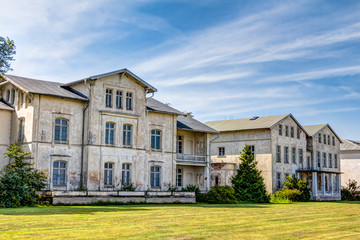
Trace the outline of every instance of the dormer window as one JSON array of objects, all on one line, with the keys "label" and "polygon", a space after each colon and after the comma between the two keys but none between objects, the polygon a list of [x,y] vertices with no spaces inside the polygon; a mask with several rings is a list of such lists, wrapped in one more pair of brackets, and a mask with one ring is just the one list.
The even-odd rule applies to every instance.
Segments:
[{"label": "dormer window", "polygon": [[126,95],[126,110],[131,110],[133,109],[132,105],[132,101],[133,95],[131,92],[127,92]]},{"label": "dormer window", "polygon": [[112,108],[112,89],[106,89],[106,107]]}]

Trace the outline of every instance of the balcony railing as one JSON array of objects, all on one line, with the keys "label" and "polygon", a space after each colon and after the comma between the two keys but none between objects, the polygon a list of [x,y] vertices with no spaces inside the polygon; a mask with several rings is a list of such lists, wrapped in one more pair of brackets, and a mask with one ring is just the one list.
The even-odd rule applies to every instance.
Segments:
[{"label": "balcony railing", "polygon": [[177,153],[177,157],[176,159],[181,161],[198,162],[205,163],[206,161],[206,156],[198,155],[185,154]]}]

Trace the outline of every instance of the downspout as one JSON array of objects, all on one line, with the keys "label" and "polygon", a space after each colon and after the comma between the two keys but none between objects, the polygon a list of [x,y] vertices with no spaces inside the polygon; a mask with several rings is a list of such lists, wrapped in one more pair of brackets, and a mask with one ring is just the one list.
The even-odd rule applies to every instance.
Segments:
[{"label": "downspout", "polygon": [[216,137],[213,139],[209,141],[209,174],[208,179],[209,177],[209,183],[207,187],[209,189],[207,189],[209,192],[211,185],[211,173],[212,169],[211,164],[211,143],[218,139],[220,136],[220,132],[217,132],[217,137]]},{"label": "downspout", "polygon": [[[80,181],[80,190],[83,190],[83,172],[84,166],[83,168],[84,159],[84,155],[85,135],[85,114],[87,109],[89,105],[89,99],[86,101],[86,105],[83,110],[82,132],[82,136],[81,153],[81,164]],[[84,83],[85,85],[89,90],[89,96],[90,98],[90,88],[87,84],[86,86],[86,79],[84,79]]]}]

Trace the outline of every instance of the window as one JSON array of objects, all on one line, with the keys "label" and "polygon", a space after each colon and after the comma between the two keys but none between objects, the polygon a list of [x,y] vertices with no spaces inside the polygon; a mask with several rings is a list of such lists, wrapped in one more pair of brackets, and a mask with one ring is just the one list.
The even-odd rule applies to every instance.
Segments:
[{"label": "window", "polygon": [[178,187],[182,187],[182,169],[177,169],[176,172],[177,172],[176,179],[176,186]]},{"label": "window", "polygon": [[276,188],[277,190],[281,189],[281,173],[277,173],[276,176],[277,176],[276,181]]},{"label": "window", "polygon": [[160,188],[160,167],[156,166],[152,166],[151,168],[150,177],[150,183],[152,188]]},{"label": "window", "polygon": [[332,168],[332,154],[329,153],[328,160],[328,164],[329,168]]},{"label": "window", "polygon": [[54,162],[53,163],[53,186],[65,186],[66,174],[66,162],[60,161],[56,161]]},{"label": "window", "polygon": [[281,146],[277,146],[277,149],[276,162],[281,162]]},{"label": "window", "polygon": [[297,127],[297,139],[300,139],[301,131],[299,127]]},{"label": "window", "polygon": [[24,118],[20,118],[18,122],[18,142],[23,142],[24,140],[24,132],[25,124],[25,120]]},{"label": "window", "polygon": [[129,92],[127,92],[126,95],[126,110],[132,110],[132,96],[133,94]]},{"label": "window", "polygon": [[106,107],[112,108],[112,89],[106,89]]},{"label": "window", "polygon": [[328,135],[328,145],[331,145],[330,139],[330,135]]},{"label": "window", "polygon": [[290,130],[290,134],[291,138],[294,138],[294,127],[291,127]]},{"label": "window", "polygon": [[320,160],[321,155],[320,152],[317,152],[317,165],[319,169],[321,165],[321,158]]},{"label": "window", "polygon": [[335,138],[336,137],[332,136],[332,145],[335,146]]},{"label": "window", "polygon": [[124,92],[120,91],[116,91],[116,108],[120,109],[124,108],[122,106],[122,93]]},{"label": "window", "polygon": [[12,89],[11,93],[12,91],[11,96],[12,94],[11,100],[11,104],[14,105],[15,101],[15,89]]},{"label": "window", "polygon": [[123,145],[126,146],[131,146],[132,142],[131,137],[132,139],[132,126],[130,125],[123,125]]},{"label": "window", "polygon": [[131,180],[131,164],[125,163],[123,164],[122,165],[122,184],[130,184]]},{"label": "window", "polygon": [[159,130],[151,130],[151,149],[154,150],[160,150],[161,148],[161,131]]},{"label": "window", "polygon": [[292,148],[292,163],[295,164],[296,164],[296,148]]},{"label": "window", "polygon": [[328,192],[329,190],[328,181],[329,183],[328,179],[328,175],[325,175],[325,191]]},{"label": "window", "polygon": [[307,157],[307,168],[310,169],[311,168],[310,161],[310,157]]},{"label": "window", "polygon": [[326,159],[326,153],[323,153],[323,167],[326,167],[327,166]]},{"label": "window", "polygon": [[323,143],[326,144],[326,134],[324,134],[323,137]]},{"label": "window", "polygon": [[320,135],[319,133],[318,138],[319,143],[321,143],[321,133]]},{"label": "window", "polygon": [[64,119],[57,118],[56,120],[55,118],[55,129],[54,138],[55,142],[61,143],[65,143],[68,142],[68,120]]},{"label": "window", "polygon": [[334,191],[337,192],[339,191],[339,180],[338,175],[335,175],[334,178],[334,184],[335,188]]},{"label": "window", "polygon": [[289,137],[287,136],[289,136],[288,127],[289,126],[285,126],[285,136]]},{"label": "window", "polygon": [[250,145],[249,148],[253,155],[255,154],[255,146],[254,145]]},{"label": "window", "polygon": [[299,153],[297,154],[299,154],[298,159],[299,157],[299,163],[302,164],[303,164],[303,149],[298,149]]},{"label": "window", "polygon": [[219,156],[225,156],[225,147],[219,147]]},{"label": "window", "polygon": [[113,184],[113,163],[105,163],[104,168],[104,185],[107,186],[112,186]]},{"label": "window", "polygon": [[219,176],[215,176],[215,185],[219,185]]},{"label": "window", "polygon": [[110,122],[106,123],[105,138],[105,144],[109,144],[113,145],[114,144],[114,140],[115,124],[113,123],[108,123]]},{"label": "window", "polygon": [[284,147],[284,161],[285,163],[289,163],[288,156],[288,147]]},{"label": "window", "polygon": [[279,125],[279,134],[281,137],[282,133],[282,125]]},{"label": "window", "polygon": [[181,136],[177,136],[177,142],[176,149],[177,153],[178,153],[182,154],[183,152],[183,137]]},{"label": "window", "polygon": [[9,104],[10,102],[10,90],[7,90],[7,93],[6,100]]},{"label": "window", "polygon": [[337,155],[338,154],[334,154],[334,167],[337,168],[338,168]]}]

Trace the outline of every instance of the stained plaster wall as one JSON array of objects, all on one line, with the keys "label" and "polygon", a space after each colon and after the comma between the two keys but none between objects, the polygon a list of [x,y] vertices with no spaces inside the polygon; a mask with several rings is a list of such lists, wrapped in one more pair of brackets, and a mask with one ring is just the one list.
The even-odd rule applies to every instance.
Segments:
[{"label": "stained plaster wall", "polygon": [[9,144],[10,144],[11,124],[11,115],[12,115],[11,111],[5,110],[0,110],[0,121],[1,125],[0,144],[0,170],[9,163],[9,159],[4,156],[4,154],[5,154]]},{"label": "stained plaster wall", "polygon": [[345,187],[346,187],[349,180],[354,180],[358,182],[359,185],[360,183],[360,150],[356,150],[350,151],[351,150],[346,151],[342,150],[341,153],[341,168],[344,174],[341,175],[341,185]]}]

